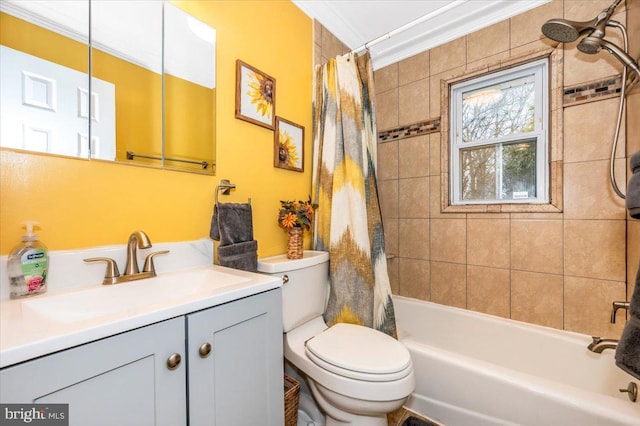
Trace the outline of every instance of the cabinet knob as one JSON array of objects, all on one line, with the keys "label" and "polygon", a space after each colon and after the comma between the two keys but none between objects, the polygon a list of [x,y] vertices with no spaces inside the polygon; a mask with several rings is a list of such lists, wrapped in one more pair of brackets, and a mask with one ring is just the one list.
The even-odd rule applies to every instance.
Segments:
[{"label": "cabinet knob", "polygon": [[212,348],[211,344],[207,342],[207,343],[202,344],[199,349],[199,354],[201,358],[206,358],[210,353]]},{"label": "cabinet knob", "polygon": [[173,353],[167,360],[167,366],[169,370],[172,370],[176,369],[179,365],[181,361],[181,355],[178,353]]},{"label": "cabinet knob", "polygon": [[287,274],[283,275],[282,279],[283,283],[283,285],[288,283],[289,282],[289,278]]}]

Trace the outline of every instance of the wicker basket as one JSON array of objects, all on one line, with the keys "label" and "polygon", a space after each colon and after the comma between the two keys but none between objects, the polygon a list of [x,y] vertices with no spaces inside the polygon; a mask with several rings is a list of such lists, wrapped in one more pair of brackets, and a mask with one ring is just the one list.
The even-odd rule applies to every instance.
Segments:
[{"label": "wicker basket", "polygon": [[303,229],[300,227],[293,227],[288,230],[287,253],[287,259],[301,259],[303,256]]},{"label": "wicker basket", "polygon": [[284,377],[284,400],[285,426],[297,426],[298,407],[300,384],[293,378],[285,374]]}]

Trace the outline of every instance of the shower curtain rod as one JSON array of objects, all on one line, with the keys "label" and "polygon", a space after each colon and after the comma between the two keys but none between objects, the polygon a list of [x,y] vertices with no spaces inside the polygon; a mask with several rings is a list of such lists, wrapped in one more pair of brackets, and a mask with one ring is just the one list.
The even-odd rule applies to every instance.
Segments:
[{"label": "shower curtain rod", "polygon": [[368,42],[357,48],[352,50],[343,56],[346,56],[359,53],[364,50],[367,50],[371,47],[396,35],[405,31],[419,24],[444,13],[450,9],[467,2],[471,0],[456,0],[448,4],[421,17],[414,20]]}]

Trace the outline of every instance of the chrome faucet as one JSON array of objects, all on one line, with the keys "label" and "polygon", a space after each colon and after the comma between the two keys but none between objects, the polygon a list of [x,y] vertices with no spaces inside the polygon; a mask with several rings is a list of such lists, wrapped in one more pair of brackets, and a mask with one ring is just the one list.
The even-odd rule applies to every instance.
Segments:
[{"label": "chrome faucet", "polygon": [[616,319],[616,314],[619,308],[620,309],[628,310],[630,306],[630,303],[625,301],[616,301],[612,302],[611,323],[615,325]]},{"label": "chrome faucet", "polygon": [[83,260],[89,262],[103,261],[107,263],[107,267],[103,282],[104,285],[115,284],[123,282],[132,281],[156,276],[155,266],[153,261],[153,257],[160,254],[167,254],[170,250],[164,250],[151,253],[146,256],[142,273],[139,269],[136,250],[150,248],[152,245],[150,240],[146,233],[142,231],[135,231],[129,237],[127,245],[127,256],[124,274],[120,275],[116,262],[110,258],[105,257],[89,258]]},{"label": "chrome faucet", "polygon": [[612,339],[602,339],[596,336],[592,336],[593,341],[588,346],[589,350],[595,353],[602,353],[606,349],[616,349],[618,344],[618,340]]}]

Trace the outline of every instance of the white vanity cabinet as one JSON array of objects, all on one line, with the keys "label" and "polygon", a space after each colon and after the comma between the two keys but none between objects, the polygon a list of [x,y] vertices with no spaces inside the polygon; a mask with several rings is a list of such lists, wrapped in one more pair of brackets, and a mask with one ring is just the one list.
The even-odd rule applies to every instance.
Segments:
[{"label": "white vanity cabinet", "polygon": [[284,424],[281,292],[278,288],[200,310],[11,366],[0,370],[0,403],[68,403],[70,426],[118,425],[145,426],[213,425],[218,426],[267,425],[279,426]]},{"label": "white vanity cabinet", "polygon": [[[184,353],[184,317],[179,317],[79,346],[0,370],[0,400],[4,403],[69,403],[69,425],[78,426],[102,425],[161,426],[177,426],[186,424],[186,369]],[[172,371],[167,366],[168,359],[175,354],[181,355],[182,360]]]},{"label": "white vanity cabinet", "polygon": [[189,426],[240,426],[244,425],[281,426],[284,422],[281,289],[276,289],[238,301],[195,313],[186,316],[187,327],[189,406]]}]

